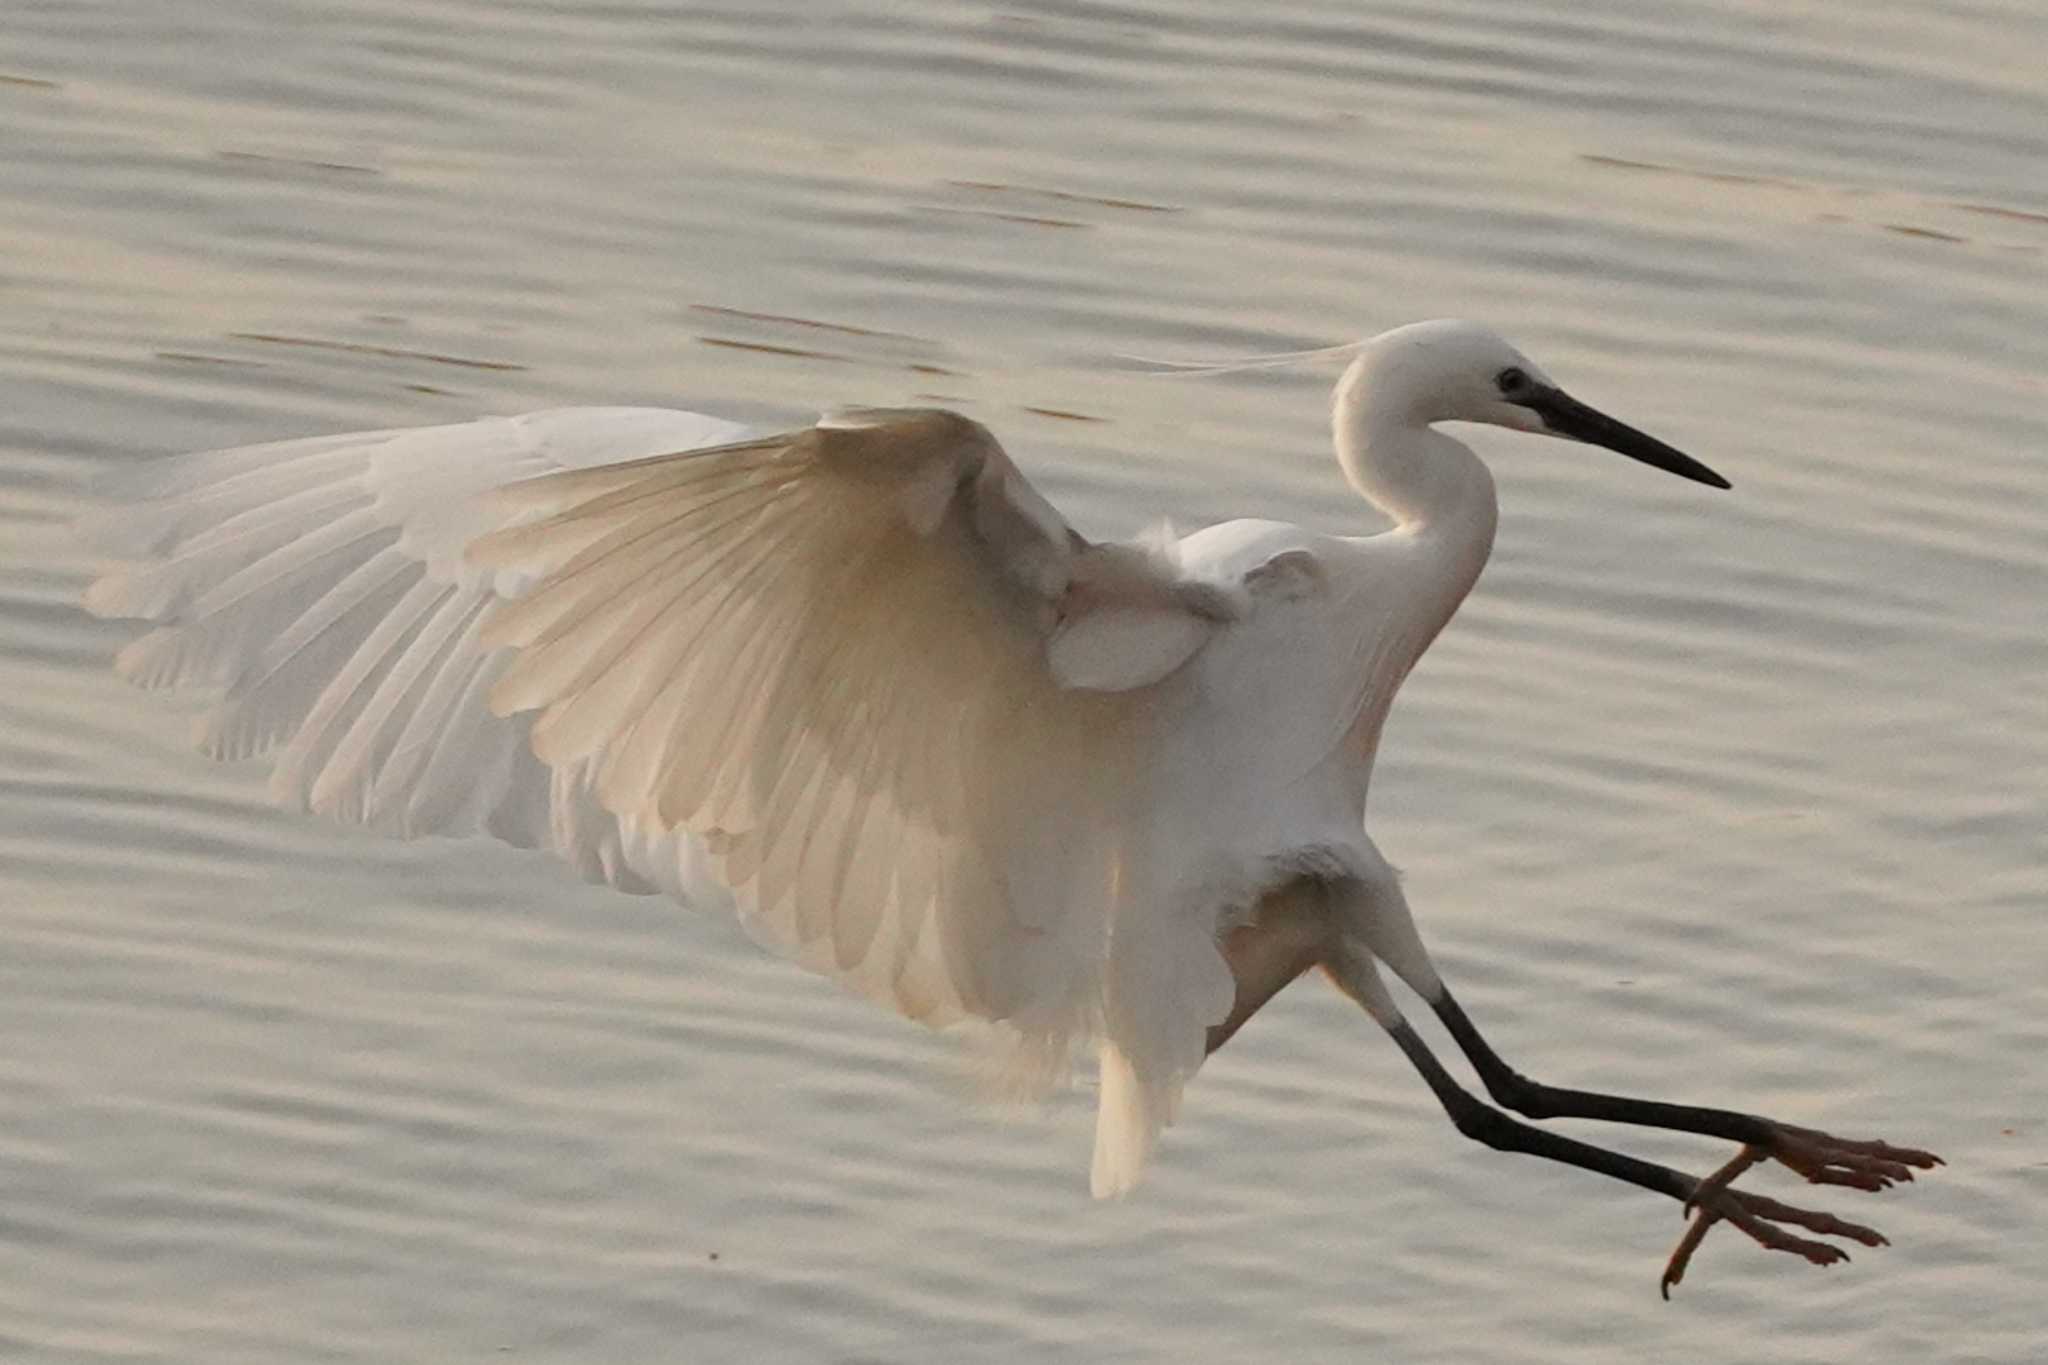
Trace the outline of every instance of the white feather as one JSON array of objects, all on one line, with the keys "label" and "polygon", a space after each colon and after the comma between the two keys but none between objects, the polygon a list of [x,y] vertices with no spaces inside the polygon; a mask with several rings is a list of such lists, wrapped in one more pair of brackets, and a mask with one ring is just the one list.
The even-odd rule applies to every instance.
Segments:
[{"label": "white feather", "polygon": [[589,878],[735,908],[751,933],[852,989],[935,1026],[971,1017],[1000,1024],[1034,1075],[1097,1036],[1103,1077],[1094,1184],[1100,1194],[1129,1188],[1233,998],[1215,927],[1241,908],[1247,804],[1261,812],[1330,749],[1278,747],[1234,764],[1230,800],[1217,801],[1212,708],[1280,657],[1256,643],[1261,610],[1326,610],[1331,594],[1267,591],[1268,581],[1320,584],[1323,542],[1227,535],[1196,556],[1164,533],[1143,544],[1092,546],[1074,533],[979,426],[948,413],[866,410],[772,439],[694,413],[571,409],[455,426],[289,442],[182,458],[137,476],[142,501],[99,518],[99,543],[138,562],[107,574],[88,597],[95,610],[140,614],[159,628],[123,653],[122,670],[149,684],[213,682],[227,691],[203,724],[209,753],[241,757],[281,743],[272,789],[280,801],[406,836],[481,832],[554,851]]}]

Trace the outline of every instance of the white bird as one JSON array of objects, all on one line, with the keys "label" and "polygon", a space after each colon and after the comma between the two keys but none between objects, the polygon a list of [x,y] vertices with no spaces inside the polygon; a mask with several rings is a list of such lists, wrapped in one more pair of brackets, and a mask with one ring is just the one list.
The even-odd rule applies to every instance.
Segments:
[{"label": "white bird", "polygon": [[[449,426],[322,437],[179,457],[137,473],[92,534],[128,564],[91,585],[92,611],[158,623],[119,654],[119,672],[149,687],[207,683],[225,690],[201,722],[200,747],[224,760],[278,748],[272,790],[283,803],[405,836],[480,833],[556,851],[592,879],[735,908],[752,930],[811,968],[926,1024],[984,1020],[1010,1041],[1022,1070],[1052,1076],[1084,1042],[1097,1048],[1101,1084],[1091,1186],[1099,1196],[1129,1190],[1200,1063],[1284,985],[1318,965],[1394,1036],[1468,1136],[1628,1180],[1699,1209],[1666,1274],[1666,1291],[1713,1220],[1824,1265],[1845,1253],[1778,1224],[1877,1244],[1876,1232],[1729,1188],[1736,1172],[1768,1155],[1819,1181],[1880,1189],[1935,1157],[1732,1113],[1564,1090],[1527,1081],[1494,1055],[1442,983],[1417,935],[1399,882],[1364,827],[1370,767],[1395,690],[1476,581],[1496,533],[1495,484],[1478,456],[1434,425],[1459,419],[1594,443],[1706,485],[1729,486],[1701,463],[1572,399],[1502,337],[1470,322],[1433,320],[1356,343],[1332,404],[1336,456],[1350,484],[1394,524],[1378,534],[1341,538],[1267,520],[1234,520],[1176,539],[1094,544],[1070,529],[979,423],[942,410],[849,409],[800,431],[762,436],[694,412],[572,408]],[[1707,1134],[1744,1144],[1738,1158],[1704,1181],[1518,1123],[1459,1089],[1411,1029],[1380,978],[1382,963],[1433,1007],[1498,1101],[1533,1117],[1588,1116]]]}]

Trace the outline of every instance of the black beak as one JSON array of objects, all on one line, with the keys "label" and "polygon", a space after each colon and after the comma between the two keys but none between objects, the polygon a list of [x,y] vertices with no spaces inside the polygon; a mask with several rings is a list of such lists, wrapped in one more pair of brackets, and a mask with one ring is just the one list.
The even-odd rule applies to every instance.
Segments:
[{"label": "black beak", "polygon": [[1538,414],[1549,432],[1604,447],[1660,469],[1722,490],[1732,487],[1727,480],[1703,464],[1655,438],[1614,419],[1552,387],[1538,385],[1528,397],[1514,399]]}]

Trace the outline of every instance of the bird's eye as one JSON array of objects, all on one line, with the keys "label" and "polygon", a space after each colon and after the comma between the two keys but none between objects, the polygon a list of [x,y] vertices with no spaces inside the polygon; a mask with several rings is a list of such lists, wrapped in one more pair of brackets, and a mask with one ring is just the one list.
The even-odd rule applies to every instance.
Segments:
[{"label": "bird's eye", "polygon": [[1528,390],[1532,386],[1527,372],[1518,367],[1509,367],[1499,372],[1496,377],[1496,385],[1503,395],[1511,398]]}]

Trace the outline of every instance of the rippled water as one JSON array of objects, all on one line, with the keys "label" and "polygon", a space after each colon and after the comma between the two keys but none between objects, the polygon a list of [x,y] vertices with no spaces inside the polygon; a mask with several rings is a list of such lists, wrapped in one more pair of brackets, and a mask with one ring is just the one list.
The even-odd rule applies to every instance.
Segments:
[{"label": "rippled water", "polygon": [[[742,5],[14,0],[0,11],[0,1112],[0,1356],[38,1360],[748,1360],[2040,1360],[2048,1137],[2048,820],[2048,256],[2048,16],[2036,5],[1317,3]],[[1505,503],[1499,550],[1475,597],[1408,686],[1385,745],[1373,819],[1451,979],[1509,1056],[1539,1076],[1719,1102],[1935,1146],[1953,1165],[1922,1187],[1822,1201],[1880,1224],[1897,1244],[1824,1275],[1717,1233],[1672,1306],[1653,1287],[1679,1220],[1655,1197],[1462,1142],[1379,1031],[1317,983],[1291,990],[1206,1069],[1141,1192],[1106,1207],[1087,1200],[1088,1095],[1016,1118],[968,1105],[950,1047],[763,956],[726,922],[580,886],[539,859],[486,845],[393,845],[270,813],[252,770],[213,770],[179,746],[176,707],[126,691],[105,670],[121,632],[73,607],[91,565],[63,534],[91,477],[152,452],[576,402],[676,402],[751,416],[938,396],[991,423],[1049,491],[1092,530],[1256,512],[1344,530],[1366,521],[1327,458],[1322,373],[1154,382],[1117,372],[1116,353],[1208,355],[1324,343],[1443,313],[1492,320],[1577,390],[1708,460],[1737,484],[1720,496],[1598,454],[1482,431]],[[1621,1146],[1696,1170],[1721,1160],[1712,1143],[1623,1132]]]}]

